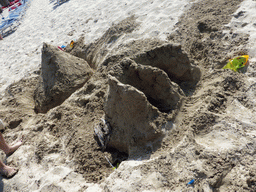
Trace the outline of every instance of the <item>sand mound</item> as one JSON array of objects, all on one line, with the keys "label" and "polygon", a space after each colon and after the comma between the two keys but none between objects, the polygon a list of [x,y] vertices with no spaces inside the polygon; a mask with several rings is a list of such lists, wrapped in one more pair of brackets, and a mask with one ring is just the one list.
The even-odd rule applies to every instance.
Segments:
[{"label": "sand mound", "polygon": [[83,40],[83,38],[80,38],[75,44],[74,48],[67,47],[66,51],[71,53],[71,54],[76,56],[82,58],[88,62],[92,68],[97,68],[105,59],[105,58],[108,54],[118,42],[119,38],[123,35],[129,33],[131,33],[138,25],[135,20],[136,18],[132,16],[125,19],[118,23],[111,26],[103,35],[103,36],[94,42],[88,45],[84,45]]},{"label": "sand mound", "polygon": [[149,66],[149,65],[143,66],[145,65],[138,64],[134,61],[130,59],[126,58],[111,67],[109,73],[114,76],[120,81],[125,84],[128,84],[143,92],[147,98],[148,101],[154,106],[158,108],[158,110],[168,112],[178,107],[178,106],[181,101],[181,96],[183,93],[179,86],[175,83],[171,81],[166,73],[162,70],[158,68]]},{"label": "sand mound", "polygon": [[147,100],[146,96],[141,92],[135,88],[129,85],[125,85],[121,83],[115,78],[110,76],[109,79],[109,90],[107,94],[107,97],[104,110],[106,114],[106,118],[110,124],[112,128],[112,132],[107,146],[117,149],[122,152],[125,152],[131,155],[133,147],[145,146],[149,142],[153,142],[160,138],[163,134],[160,127],[164,127],[163,117],[156,108],[151,105]]},{"label": "sand mound", "polygon": [[186,81],[195,82],[199,80],[200,78],[200,71],[197,67],[192,66],[186,53],[182,50],[180,45],[166,44],[166,45],[155,47],[151,50],[147,50],[143,53],[140,53],[136,55],[136,56],[132,58],[138,63],[145,65],[150,65],[154,67],[157,67],[165,71],[171,79],[172,80],[176,82],[182,82]]},{"label": "sand mound", "polygon": [[83,86],[85,82],[89,79],[93,72],[87,62],[79,58],[73,56],[62,51],[57,48],[50,45],[44,44],[42,50],[42,58],[41,75],[37,89],[35,91],[35,97],[34,95],[35,103],[35,111],[40,112],[46,113],[50,109],[59,105],[69,97],[74,91]]}]

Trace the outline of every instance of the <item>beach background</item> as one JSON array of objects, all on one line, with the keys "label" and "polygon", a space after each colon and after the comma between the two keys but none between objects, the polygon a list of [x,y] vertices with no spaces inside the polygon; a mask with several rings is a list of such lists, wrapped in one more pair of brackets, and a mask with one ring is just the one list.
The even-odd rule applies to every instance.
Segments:
[{"label": "beach background", "polygon": [[[57,2],[52,0],[28,0],[26,10],[14,32],[3,38],[0,42],[0,91],[1,97],[0,117],[5,123],[6,127],[3,133],[9,143],[24,136],[25,142],[12,156],[5,159],[7,163],[20,168],[18,174],[9,180],[1,178],[1,191],[154,191],[256,191],[255,140],[255,102],[256,26],[256,0],[215,0],[211,1],[205,0],[144,0],[138,1],[130,0],[106,1],[100,0],[70,0]],[[174,81],[184,91],[183,101],[174,113],[158,112],[169,120],[170,128],[166,133],[159,146],[150,146],[150,151],[140,156],[129,156],[122,160],[118,168],[113,170],[104,156],[114,159],[120,154],[116,152],[100,152],[93,137],[95,124],[100,122],[105,113],[103,107],[108,91],[107,69],[102,65],[112,56],[124,54],[135,60],[130,53],[136,56],[138,48],[141,55],[149,48],[153,53],[155,48],[166,44],[180,45],[182,50],[186,54],[191,66],[200,69],[200,79],[197,83]],[[72,40],[81,44],[81,50],[88,45],[101,47],[93,53],[93,64],[88,61],[94,72],[90,80],[60,105],[44,113],[35,113],[34,95],[41,69],[43,42],[56,47],[64,45],[68,47]],[[249,64],[239,73],[222,69],[228,60],[242,54],[249,54]],[[118,28],[120,34],[111,36],[111,30],[115,32],[113,28],[128,18],[133,29],[128,32],[125,24]],[[78,101],[85,101],[87,106],[74,105]],[[194,178],[196,183],[190,185],[186,184]],[[104,41],[109,37],[115,37],[114,41]],[[70,51],[75,56],[79,53]],[[88,92],[90,86],[95,88]],[[4,17],[9,13],[3,12]]]}]

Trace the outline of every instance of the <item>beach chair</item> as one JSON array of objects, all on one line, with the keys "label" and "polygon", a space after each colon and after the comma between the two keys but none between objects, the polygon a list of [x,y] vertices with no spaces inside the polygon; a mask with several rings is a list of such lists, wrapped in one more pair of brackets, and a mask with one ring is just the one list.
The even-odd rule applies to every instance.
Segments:
[{"label": "beach chair", "polygon": [[67,0],[57,0],[57,4],[59,7],[60,3],[61,2],[64,3],[62,2],[67,2]]},{"label": "beach chair", "polygon": [[15,19],[9,19],[2,21],[2,23],[0,24],[0,28],[2,37],[4,36],[4,31],[9,28],[9,30],[11,30],[12,32],[13,28],[13,23],[17,20]]},{"label": "beach chair", "polygon": [[19,20],[21,17],[23,13],[25,4],[24,3],[22,4],[18,3],[22,1],[20,1],[14,0],[12,6],[15,6],[15,9],[11,9],[11,7],[10,5],[9,11],[9,15],[5,19],[4,18],[0,24],[0,31],[3,38],[4,36],[5,31],[13,31],[19,24]]}]

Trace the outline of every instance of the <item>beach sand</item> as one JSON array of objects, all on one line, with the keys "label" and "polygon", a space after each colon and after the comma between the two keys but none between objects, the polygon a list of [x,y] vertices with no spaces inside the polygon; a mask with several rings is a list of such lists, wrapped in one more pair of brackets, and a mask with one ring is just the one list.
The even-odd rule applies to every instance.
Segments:
[{"label": "beach sand", "polygon": [[[137,1],[131,0],[109,1],[75,0],[63,1],[58,6],[56,1],[31,0],[27,4],[27,9],[16,31],[4,38],[0,43],[0,90],[1,96],[0,117],[5,123],[4,135],[9,142],[24,137],[26,142],[10,157],[6,159],[7,163],[20,168],[18,174],[10,180],[1,179],[1,191],[166,191],[255,191],[255,162],[255,96],[255,43],[256,39],[255,20],[256,16],[255,12],[256,2],[252,0],[230,0],[226,1],[220,0],[209,1],[203,0],[192,1],[186,0],[149,0]],[[139,155],[130,150],[128,156],[115,150],[102,152],[94,139],[94,128],[106,114],[106,98],[111,98],[108,77],[111,73],[121,82],[119,86],[126,86],[138,93],[159,115],[158,122],[149,122],[156,125],[166,122],[160,132],[165,135],[157,144],[149,142]],[[35,113],[34,93],[39,83],[42,58],[42,47],[45,42],[55,47],[63,45],[68,46],[72,39],[77,47],[69,52],[86,60],[94,72],[91,78],[60,105],[44,113]],[[183,102],[170,112],[161,111],[157,104],[161,100],[155,101],[135,82],[124,83],[122,61],[124,57],[134,60],[136,70],[158,71],[168,75],[173,84],[181,89],[179,94]],[[170,76],[167,69],[160,69],[156,66],[144,67],[140,65],[160,57],[166,60],[173,57],[166,53],[172,45],[180,46],[184,58],[189,60],[189,67],[200,70],[200,81],[184,80],[185,76],[194,79],[193,70],[189,71],[182,78]],[[242,54],[249,54],[249,64],[239,73],[222,69],[229,59]],[[113,170],[107,161],[107,156],[112,163],[121,162],[117,170]],[[186,185],[191,179],[195,179],[194,185]],[[89,55],[81,56],[85,51]],[[167,117],[163,121],[160,117]],[[163,54],[158,52],[163,49]]]},{"label": "beach sand", "polygon": [[82,34],[85,38],[85,43],[88,44],[100,37],[114,23],[116,23],[134,14],[137,18],[137,22],[141,25],[139,29],[135,31],[127,37],[120,39],[125,42],[140,38],[155,37],[159,37],[164,40],[173,29],[175,24],[180,16],[189,4],[187,0],[167,2],[169,1],[144,1],[140,2],[132,1],[120,1],[116,2],[108,1],[85,1],[79,0],[75,2],[68,1],[58,6],[55,1],[47,1],[33,0],[28,3],[28,9],[16,32],[5,38],[1,43],[0,55],[1,55],[0,62],[1,68],[0,91],[3,92],[6,87],[12,83],[30,74],[34,71],[39,69],[41,60],[41,50],[43,42],[50,43],[56,46],[67,45],[72,40],[77,40]]}]

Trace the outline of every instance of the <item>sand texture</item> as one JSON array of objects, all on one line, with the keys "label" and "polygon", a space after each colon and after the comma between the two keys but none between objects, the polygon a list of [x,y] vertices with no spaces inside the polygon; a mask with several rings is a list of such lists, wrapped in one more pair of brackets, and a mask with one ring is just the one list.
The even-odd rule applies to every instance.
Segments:
[{"label": "sand texture", "polygon": [[[23,137],[25,143],[10,157],[1,154],[1,159],[9,165],[19,167],[19,172],[11,179],[0,178],[0,191],[44,192],[49,191],[86,192],[128,192],[141,191],[145,192],[190,191],[224,192],[229,191],[256,191],[256,143],[255,84],[256,44],[255,13],[256,2],[252,0],[203,0],[191,1],[187,0],[175,1],[163,0],[121,1],[62,1],[59,6],[55,1],[34,0],[30,2],[21,24],[14,32],[0,41],[1,88],[0,117],[6,126],[1,130],[6,139],[10,143]],[[222,69],[229,59],[245,53],[250,56],[248,64],[238,72],[227,69]],[[61,44],[66,46],[65,52],[58,49]],[[74,39],[74,47],[68,44]]]}]

